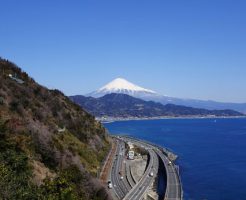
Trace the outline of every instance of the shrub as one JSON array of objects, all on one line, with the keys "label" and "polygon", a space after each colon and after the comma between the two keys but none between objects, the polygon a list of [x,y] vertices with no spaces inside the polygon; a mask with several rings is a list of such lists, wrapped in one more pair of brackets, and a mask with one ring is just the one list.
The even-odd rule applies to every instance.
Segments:
[{"label": "shrub", "polygon": [[4,99],[1,95],[0,97],[0,105],[3,105],[4,103]]},{"label": "shrub", "polygon": [[69,183],[65,178],[61,177],[58,177],[53,180],[47,179],[46,178],[45,183],[40,189],[40,193],[39,195],[45,199],[56,200],[56,199],[61,200],[73,200],[77,199],[75,195],[73,193],[73,189]]},{"label": "shrub", "polygon": [[41,89],[41,87],[38,87],[34,89],[34,93],[36,96],[40,95]]},{"label": "shrub", "polygon": [[14,100],[14,102],[13,100],[10,104],[10,108],[12,111],[16,111],[18,106],[19,106],[19,101]]},{"label": "shrub", "polygon": [[6,122],[4,122],[4,121],[0,119],[0,133],[1,135],[5,135],[6,129],[7,131]]},{"label": "shrub", "polygon": [[28,158],[26,154],[19,148],[18,149],[18,144],[13,141],[10,142],[6,137],[6,135],[1,138],[0,147],[0,199],[34,199],[33,185],[31,184],[29,180],[32,174],[31,168],[28,163]]}]

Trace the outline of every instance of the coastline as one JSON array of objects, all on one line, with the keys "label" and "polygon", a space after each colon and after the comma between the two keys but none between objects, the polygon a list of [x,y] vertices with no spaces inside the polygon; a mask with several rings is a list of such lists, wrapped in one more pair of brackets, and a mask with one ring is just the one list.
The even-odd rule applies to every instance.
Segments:
[{"label": "coastline", "polygon": [[96,118],[96,120],[101,122],[102,123],[110,123],[122,121],[132,121],[149,120],[156,120],[167,119],[165,120],[172,119],[231,119],[246,118],[246,116],[217,116],[209,115],[207,116],[182,116],[174,117],[170,116],[152,117],[125,117],[127,118],[121,117],[110,117]]},{"label": "coastline", "polygon": [[[229,196],[232,200],[235,192],[238,188],[240,198],[245,196],[245,191],[241,190],[239,180],[246,177],[244,175],[245,167],[242,162],[246,155],[245,146],[246,135],[245,122],[246,118],[226,119],[220,118],[222,119],[200,119],[174,120],[136,121],[110,123],[108,124],[104,124],[108,131],[115,135],[127,135],[131,137],[139,138],[159,145],[167,148],[179,156],[177,162],[180,166],[182,183],[184,183],[184,198],[187,199],[191,198],[194,199],[214,199],[212,198],[220,199],[221,195],[221,192],[225,192],[225,196]],[[219,178],[225,183],[221,189],[220,187],[222,185],[218,182],[218,174],[224,174]],[[201,187],[197,182],[198,179],[204,181],[204,185]],[[231,184],[233,179],[233,185],[232,190],[228,190],[227,185]],[[228,163],[228,155],[233,155],[232,159]],[[207,196],[200,195],[205,191]],[[235,171],[230,169],[235,169],[236,166],[238,170]],[[191,178],[196,174],[197,178]],[[229,169],[231,173],[227,174]],[[206,174],[210,174],[212,176],[207,176]],[[215,124],[214,120],[218,120]]]}]

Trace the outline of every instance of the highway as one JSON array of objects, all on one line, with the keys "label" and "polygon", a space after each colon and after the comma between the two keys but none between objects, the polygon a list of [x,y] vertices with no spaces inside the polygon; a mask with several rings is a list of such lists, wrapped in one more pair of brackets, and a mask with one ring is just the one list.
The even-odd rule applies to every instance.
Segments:
[{"label": "highway", "polygon": [[144,145],[148,147],[153,149],[158,155],[161,159],[164,164],[167,176],[167,181],[166,179],[167,184],[166,193],[165,191],[165,196],[164,200],[182,200],[183,196],[182,185],[180,179],[179,174],[174,163],[172,162],[170,165],[169,162],[170,160],[166,157],[160,149],[163,149],[155,145],[153,145],[147,142],[131,138],[131,141],[139,144]]},{"label": "highway", "polygon": [[122,166],[121,170],[123,179],[122,182],[123,180],[125,187],[126,185],[127,191],[128,192],[130,191],[132,187],[127,178],[126,169],[127,171],[126,166],[126,164],[125,157],[126,159],[125,154],[126,150],[125,147],[125,143],[121,141],[122,146],[122,150],[120,154],[121,154],[121,157],[118,158],[124,157],[123,158],[123,160],[121,160],[121,166]]},{"label": "highway", "polygon": [[132,189],[134,187],[136,183],[135,182],[132,176],[130,167],[130,163],[128,162],[126,162],[126,167],[125,165],[126,169],[126,176],[127,180],[129,183]]},{"label": "highway", "polygon": [[131,187],[127,182],[125,179],[124,181],[125,177],[122,181],[120,177],[122,176],[119,172],[123,171],[122,168],[122,162],[124,162],[125,146],[123,141],[117,140],[117,149],[115,157],[115,159],[113,162],[113,164],[110,177],[113,187],[113,191],[114,190],[116,195],[118,198],[119,199],[123,199],[128,192],[130,191]]},{"label": "highway", "polygon": [[169,160],[159,149],[155,152],[159,155],[163,162],[166,170],[167,178],[167,186],[164,200],[178,200],[182,199],[182,187],[180,182],[178,173],[177,172],[174,164],[169,164]]},{"label": "highway", "polygon": [[[158,170],[158,164],[159,164],[157,155],[156,154],[153,150],[148,150],[149,152],[150,157],[148,166],[144,174],[140,180],[125,197],[124,200],[139,200],[143,199],[144,196],[150,186],[153,182],[154,181],[154,177],[156,177]],[[152,171],[153,173],[153,177],[149,175]]]},{"label": "highway", "polygon": [[[167,185],[164,200],[182,200],[182,187],[180,179],[179,174],[174,163],[170,163],[170,161],[167,156],[162,153],[162,148],[144,141],[132,138],[126,137],[121,137],[117,139],[117,153],[118,155],[116,160],[114,161],[112,170],[111,171],[111,179],[113,184],[113,188],[118,198],[118,199],[129,200],[142,200],[150,187],[154,181],[155,177],[157,176],[159,165],[159,157],[164,164],[167,176]],[[149,157],[149,162],[146,170],[144,174],[138,182],[134,185],[126,179],[130,179],[129,169],[125,168],[124,180],[120,180],[120,176],[118,172],[122,170],[122,162],[124,162],[125,146],[125,142],[131,142],[138,146],[144,148],[148,151]],[[151,172],[153,172],[153,176],[149,176]],[[124,163],[124,167],[126,166]]]}]

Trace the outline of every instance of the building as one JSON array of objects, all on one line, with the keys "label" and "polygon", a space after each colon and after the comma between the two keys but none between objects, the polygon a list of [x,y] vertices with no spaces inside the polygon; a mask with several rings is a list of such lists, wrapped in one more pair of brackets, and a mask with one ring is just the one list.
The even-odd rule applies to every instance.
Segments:
[{"label": "building", "polygon": [[24,82],[24,81],[16,77],[16,75],[14,76],[11,74],[7,75],[9,76],[9,78],[15,81],[20,84],[23,84]]},{"label": "building", "polygon": [[128,159],[130,160],[134,160],[134,151],[129,151],[127,155]]},{"label": "building", "polygon": [[128,144],[130,150],[133,149],[134,149],[134,145],[130,142],[126,143]]}]

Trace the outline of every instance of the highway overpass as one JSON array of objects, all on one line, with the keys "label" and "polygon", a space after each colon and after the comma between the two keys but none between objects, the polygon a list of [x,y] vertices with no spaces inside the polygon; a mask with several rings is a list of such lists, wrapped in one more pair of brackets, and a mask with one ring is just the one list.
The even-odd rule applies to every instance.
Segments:
[{"label": "highway overpass", "polygon": [[[170,162],[170,158],[168,158],[167,154],[167,150],[154,144],[149,143],[149,142],[125,136],[116,136],[114,137],[117,142],[117,149],[112,169],[110,174],[110,178],[112,182],[113,186],[113,190],[116,194],[116,198],[120,200],[140,200],[144,199],[149,188],[152,184],[158,172],[159,160],[164,163],[166,176],[167,177],[166,182],[165,195],[164,200],[183,200],[183,195],[182,186],[179,174],[177,167],[174,162]],[[125,156],[125,143],[130,142],[136,145],[146,149],[149,155],[149,160],[148,165],[141,179],[137,183],[133,184],[129,180],[129,169],[124,165],[126,157]],[[150,176],[151,171],[154,176]],[[123,179],[120,179],[122,175]],[[120,170],[121,174],[119,174]],[[122,173],[125,172],[123,175]]]}]

